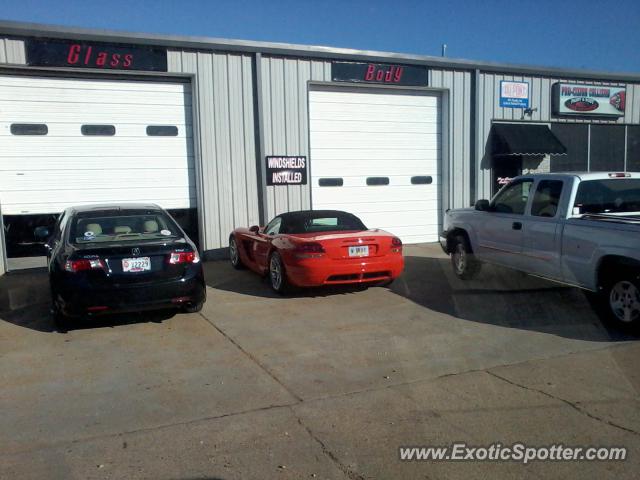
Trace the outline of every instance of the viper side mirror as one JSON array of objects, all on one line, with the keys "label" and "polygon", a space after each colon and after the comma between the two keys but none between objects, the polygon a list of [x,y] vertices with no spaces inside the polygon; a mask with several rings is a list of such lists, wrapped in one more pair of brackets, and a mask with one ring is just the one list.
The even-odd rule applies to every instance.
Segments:
[{"label": "viper side mirror", "polygon": [[259,233],[260,229],[260,227],[256,225],[249,227],[250,232],[254,233],[255,234]]}]

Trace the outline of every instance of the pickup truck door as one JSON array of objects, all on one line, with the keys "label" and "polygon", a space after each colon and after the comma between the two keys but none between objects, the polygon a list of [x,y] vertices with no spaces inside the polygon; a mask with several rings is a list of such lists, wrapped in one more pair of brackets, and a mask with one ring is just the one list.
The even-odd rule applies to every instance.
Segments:
[{"label": "pickup truck door", "polygon": [[522,260],[522,269],[529,273],[560,280],[562,276],[561,269],[561,247],[563,222],[562,217],[564,213],[560,207],[569,201],[566,197],[570,194],[569,188],[563,179],[540,179],[535,186],[530,207],[524,219],[524,229],[526,233],[524,237],[524,246]]},{"label": "pickup truck door", "polygon": [[529,198],[529,192],[534,180],[525,178],[513,182],[506,186],[495,196],[490,205],[490,212],[478,212],[477,218],[478,222],[476,226],[478,251],[480,258],[492,262],[515,268],[520,268],[520,257],[523,251],[524,225],[524,214]]}]

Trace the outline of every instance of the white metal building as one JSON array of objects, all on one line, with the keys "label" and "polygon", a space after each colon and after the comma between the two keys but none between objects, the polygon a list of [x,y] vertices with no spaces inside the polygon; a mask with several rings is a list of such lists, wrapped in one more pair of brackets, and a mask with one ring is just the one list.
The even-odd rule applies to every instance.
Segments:
[{"label": "white metal building", "polygon": [[7,260],[38,253],[32,227],[50,223],[66,205],[150,200],[168,208],[208,255],[223,254],[231,229],[240,225],[264,224],[277,213],[303,209],[346,209],[361,217],[367,226],[388,229],[408,243],[436,241],[444,209],[469,206],[477,199],[489,197],[503,179],[528,170],[640,170],[640,75],[566,70],[475,62],[444,58],[254,42],[107,32],[0,21],[0,256],[0,273],[7,269]]}]

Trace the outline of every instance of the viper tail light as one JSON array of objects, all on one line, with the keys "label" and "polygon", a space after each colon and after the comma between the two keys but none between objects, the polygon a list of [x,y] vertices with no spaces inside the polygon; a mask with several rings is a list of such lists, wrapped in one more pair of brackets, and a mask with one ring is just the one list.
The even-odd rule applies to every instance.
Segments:
[{"label": "viper tail light", "polygon": [[324,247],[319,243],[303,243],[305,244],[300,244],[296,249],[297,252],[302,253],[325,253]]},{"label": "viper tail light", "polygon": [[171,253],[168,259],[168,263],[172,264],[197,263],[200,262],[200,258],[197,252],[193,251],[189,251],[187,252],[171,252]]},{"label": "viper tail light", "polygon": [[397,253],[402,252],[402,242],[399,238],[395,237],[394,236],[391,240],[392,252]]},{"label": "viper tail light", "polygon": [[67,272],[76,273],[82,271],[104,269],[105,267],[104,262],[100,259],[76,259],[74,260],[67,260],[65,263],[64,268]]},{"label": "viper tail light", "polygon": [[296,257],[301,258],[315,258],[320,257],[324,255],[325,251],[324,247],[319,243],[308,242],[310,243],[302,243],[296,247],[295,252]]}]

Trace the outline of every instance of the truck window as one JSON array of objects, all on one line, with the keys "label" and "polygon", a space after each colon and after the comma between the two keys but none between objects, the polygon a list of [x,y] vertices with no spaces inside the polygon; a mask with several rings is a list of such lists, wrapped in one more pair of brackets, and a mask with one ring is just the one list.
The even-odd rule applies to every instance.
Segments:
[{"label": "truck window", "polygon": [[574,212],[581,214],[626,213],[635,213],[640,212],[640,178],[616,178],[614,179],[588,180],[580,182],[578,189],[574,206]]},{"label": "truck window", "polygon": [[557,213],[560,197],[562,193],[563,182],[559,180],[543,180],[538,183],[532,202],[531,213],[532,216],[547,217],[555,217]]},{"label": "truck window", "polygon": [[492,201],[492,210],[499,213],[524,214],[525,209],[529,196],[533,180],[526,179],[510,183],[501,190]]}]

